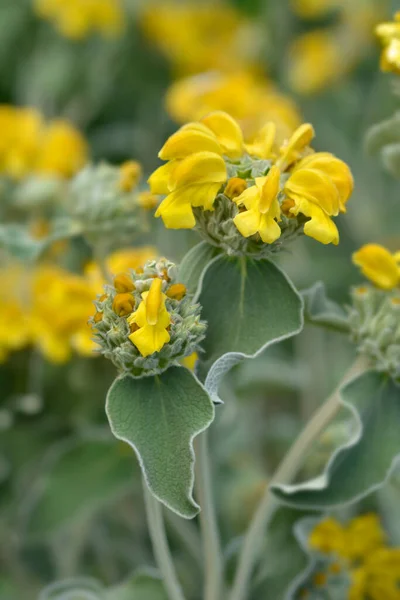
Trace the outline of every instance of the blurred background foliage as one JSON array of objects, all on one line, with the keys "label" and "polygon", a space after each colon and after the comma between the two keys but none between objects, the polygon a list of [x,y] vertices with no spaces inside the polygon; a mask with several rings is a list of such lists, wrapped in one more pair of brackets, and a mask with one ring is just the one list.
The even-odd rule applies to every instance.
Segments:
[{"label": "blurred background foliage", "polygon": [[[35,599],[43,586],[56,579],[84,574],[99,580],[106,588],[115,585],[144,564],[153,562],[144,523],[139,470],[129,448],[111,438],[104,412],[104,396],[115,374],[112,365],[93,354],[86,322],[91,313],[91,298],[101,290],[102,276],[89,267],[98,252],[81,230],[69,229],[65,240],[47,244],[36,263],[28,246],[21,265],[13,252],[13,242],[22,257],[17,238],[28,231],[31,242],[52,230],[55,217],[65,217],[64,183],[89,159],[118,165],[127,160],[140,161],[145,178],[158,164],[157,152],[176,125],[217,107],[230,111],[250,130],[268,119],[276,120],[284,137],[302,121],[312,122],[316,131],[315,149],[331,151],[351,165],[356,188],[345,215],[340,217],[340,246],[324,246],[302,238],[278,260],[300,290],[322,279],[331,297],[346,304],[349,287],[360,279],[349,257],[361,244],[372,241],[399,249],[397,181],[385,171],[378,156],[365,153],[364,140],[369,127],[392,116],[398,105],[389,77],[379,71],[379,51],[373,28],[396,8],[387,0],[234,0],[217,3],[179,1],[121,0],[87,3],[85,15],[80,0],[0,0],[0,104],[38,110],[40,125],[31,113],[9,116],[10,107],[0,106],[1,137],[0,142],[1,252],[0,261],[0,596],[6,600]],[[307,326],[299,336],[234,369],[223,385],[224,406],[218,408],[212,438],[216,490],[224,542],[241,535],[270,473],[314,408],[331,392],[355,354],[346,336]],[[146,228],[125,238],[123,247],[135,247],[123,265],[137,267],[143,257],[143,245],[178,262],[197,239],[192,231],[167,232],[148,212]],[[200,571],[197,524],[183,521],[167,511],[169,534],[185,589],[196,599]],[[395,476],[384,490],[344,513],[346,517],[366,509],[379,511],[394,543],[399,543],[399,481]],[[277,558],[291,556],[290,569],[282,575],[286,585],[305,560],[299,549],[294,555],[291,527],[298,514],[277,515],[275,546]],[[311,455],[304,474],[318,473],[335,447],[350,435],[348,420],[340,417]],[[262,568],[254,598],[281,598],[285,586]],[[76,133],[58,134],[47,132],[61,118]],[[234,563],[237,544],[227,546],[226,564]],[[42,297],[34,282],[47,274],[46,268],[52,272],[45,281]],[[35,335],[26,334],[33,318]],[[117,235],[111,250],[121,250]],[[10,157],[7,150],[14,144],[15,154]],[[106,243],[111,233],[102,231]]]}]

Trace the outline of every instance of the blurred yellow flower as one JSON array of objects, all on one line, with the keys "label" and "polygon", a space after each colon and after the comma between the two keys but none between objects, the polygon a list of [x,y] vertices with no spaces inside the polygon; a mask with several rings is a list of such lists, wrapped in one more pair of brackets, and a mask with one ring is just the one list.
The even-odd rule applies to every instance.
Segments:
[{"label": "blurred yellow flower", "polygon": [[218,68],[223,71],[257,67],[261,34],[256,25],[247,19],[228,3],[220,2],[206,2],[188,4],[171,1],[162,1],[148,2],[141,18],[141,25],[146,36],[155,43],[170,61],[179,75],[196,73]]},{"label": "blurred yellow flower", "polygon": [[120,0],[34,0],[35,10],[39,17],[51,21],[60,33],[65,36],[74,39],[81,39],[96,31],[106,36],[115,36],[121,33],[123,26],[124,17]]},{"label": "blurred yellow flower", "polygon": [[307,19],[319,18],[325,15],[334,9],[342,8],[343,4],[344,4],[343,0],[292,0],[291,4],[293,9],[296,14],[302,18]]},{"label": "blurred yellow flower", "polygon": [[300,118],[297,108],[292,100],[278,91],[274,85],[268,79],[246,71],[227,73],[213,71],[188,77],[174,82],[168,91],[166,99],[167,110],[174,120],[181,123],[199,119],[210,112],[220,110],[227,112],[240,123],[246,138],[253,136],[266,122],[271,121],[275,123],[277,128],[277,135],[283,140],[291,134],[296,127],[300,125]]},{"label": "blurred yellow flower", "polygon": [[[135,270],[139,268],[149,260],[156,258],[157,252],[155,248],[150,246],[144,246],[142,247],[122,249],[111,254],[106,258],[105,265],[107,271],[111,276],[127,272],[131,269]],[[94,261],[90,261],[85,267],[84,272],[85,277],[96,287],[96,293],[100,293],[103,286],[106,282],[102,274],[98,263]]]},{"label": "blurred yellow flower", "polygon": [[128,337],[138,349],[141,354],[145,357],[161,350],[164,345],[169,342],[170,336],[167,330],[171,322],[170,316],[165,306],[165,300],[167,296],[162,292],[162,279],[156,277],[152,282],[148,292],[143,292],[141,296],[142,300],[137,310],[128,317],[128,322],[131,327],[132,332]]},{"label": "blurred yellow flower", "polygon": [[131,191],[138,184],[142,174],[142,169],[140,164],[136,161],[131,160],[123,163],[120,168],[120,180],[119,184],[122,191],[127,192]]},{"label": "blurred yellow flower", "polygon": [[83,137],[69,122],[59,119],[45,123],[39,112],[30,108],[21,108],[8,105],[0,105],[0,126],[2,133],[0,144],[0,172],[14,178],[20,178],[28,175],[37,174],[55,175],[61,177],[70,177],[86,163],[88,152],[88,147]]},{"label": "blurred yellow flower", "polygon": [[349,600],[398,600],[400,596],[400,548],[379,548],[368,556],[363,565],[352,572],[351,577],[351,584],[348,596]]},{"label": "blurred yellow flower", "polygon": [[394,22],[387,22],[379,24],[376,28],[376,33],[383,47],[380,64],[382,71],[393,72],[400,75],[400,11],[394,15]]},{"label": "blurred yellow flower", "polygon": [[0,268],[0,362],[5,361],[11,352],[19,350],[27,346],[31,341],[31,331],[29,314],[26,308],[29,297],[29,290],[26,284],[25,270],[19,265],[11,264]]},{"label": "blurred yellow flower", "polygon": [[400,251],[393,254],[379,244],[366,244],[353,254],[353,263],[360,267],[363,274],[378,287],[387,290],[395,289],[400,283]]}]

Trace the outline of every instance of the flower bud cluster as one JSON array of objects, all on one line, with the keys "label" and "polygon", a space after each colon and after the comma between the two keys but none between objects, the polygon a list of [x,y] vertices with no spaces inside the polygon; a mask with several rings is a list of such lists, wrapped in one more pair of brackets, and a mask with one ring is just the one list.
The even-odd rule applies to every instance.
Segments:
[{"label": "flower bud cluster", "polygon": [[141,268],[116,275],[113,285],[106,285],[104,294],[95,301],[96,313],[90,320],[100,352],[114,363],[120,373],[128,373],[135,377],[158,374],[200,349],[199,345],[204,337],[206,326],[200,319],[201,306],[193,302],[184,285],[178,282],[176,265],[164,258],[157,260],[150,260]]},{"label": "flower bud cluster", "polygon": [[147,231],[149,227],[146,210],[143,210],[143,205],[137,185],[140,174],[139,166],[132,161],[117,167],[104,163],[97,165],[90,165],[77,174],[71,184],[67,208],[72,218],[76,221],[84,235],[95,245],[106,243],[111,248],[117,240],[119,245],[131,243],[133,235]]},{"label": "flower bud cluster", "polygon": [[371,363],[372,367],[381,372],[387,373],[396,380],[400,380],[400,292],[395,290],[390,292],[380,290],[367,285],[353,289],[352,294],[352,305],[349,311],[349,323],[353,341],[357,344],[359,353],[365,355]]}]

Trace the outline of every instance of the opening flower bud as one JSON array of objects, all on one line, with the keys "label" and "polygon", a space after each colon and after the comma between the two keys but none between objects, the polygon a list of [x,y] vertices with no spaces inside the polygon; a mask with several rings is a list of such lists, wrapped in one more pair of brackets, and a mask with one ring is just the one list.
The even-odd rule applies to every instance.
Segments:
[{"label": "opening flower bud", "polygon": [[132,280],[129,275],[124,273],[119,273],[121,274],[116,275],[114,279],[114,286],[117,292],[122,294],[123,293],[132,292],[135,288],[135,287]]},{"label": "opening flower bud", "polygon": [[135,300],[133,296],[129,293],[118,293],[115,297],[113,301],[112,308],[115,313],[121,317],[127,316],[131,314],[134,308],[135,304]]},{"label": "opening flower bud", "polygon": [[185,285],[181,283],[177,283],[170,286],[166,293],[167,297],[172,298],[170,299],[181,300],[186,294],[186,289]]}]

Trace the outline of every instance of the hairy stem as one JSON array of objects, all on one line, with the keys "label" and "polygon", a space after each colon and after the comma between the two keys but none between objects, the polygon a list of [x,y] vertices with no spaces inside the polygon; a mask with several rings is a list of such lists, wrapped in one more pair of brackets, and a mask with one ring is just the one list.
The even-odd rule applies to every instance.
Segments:
[{"label": "hairy stem", "polygon": [[211,481],[212,480],[208,448],[208,433],[206,430],[195,439],[196,455],[196,488],[198,500],[201,507],[200,520],[203,542],[204,564],[204,600],[221,600],[222,594],[222,580],[223,568],[216,514],[213,497]]},{"label": "hairy stem", "polygon": [[161,503],[152,496],[152,495],[143,481],[144,494],[148,526],[154,554],[158,567],[160,570],[163,581],[169,600],[185,600],[181,587],[177,578],[166,535]]},{"label": "hairy stem", "polygon": [[337,414],[341,406],[340,399],[340,390],[344,384],[365,368],[363,362],[358,359],[346,373],[334,392],[323,405],[319,408],[300,434],[283,459],[266,488],[265,493],[253,517],[246,534],[240,554],[234,582],[229,600],[245,600],[255,561],[259,553],[266,528],[279,505],[278,502],[270,491],[270,485],[274,483],[290,483],[302,465],[309,450],[321,433]]}]

